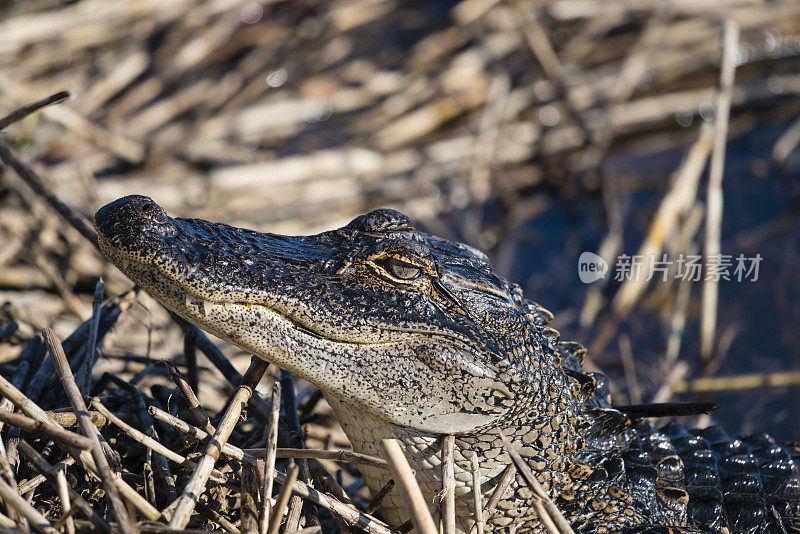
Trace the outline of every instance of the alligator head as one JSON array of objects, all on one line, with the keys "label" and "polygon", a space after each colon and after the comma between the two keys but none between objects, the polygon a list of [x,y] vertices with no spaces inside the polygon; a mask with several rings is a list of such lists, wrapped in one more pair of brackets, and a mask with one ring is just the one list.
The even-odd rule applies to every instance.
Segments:
[{"label": "alligator head", "polygon": [[407,216],[385,208],[359,217],[343,228],[311,236],[285,236],[258,232],[196,219],[171,218],[151,198],[129,195],[98,210],[95,220],[101,249],[125,274],[179,315],[205,329],[316,384],[329,397],[354,405],[364,412],[392,424],[438,434],[466,433],[495,423],[538,403],[536,397],[546,395],[549,387],[537,357],[544,353],[528,332],[534,328],[520,290],[494,274],[484,253],[416,230]]}]

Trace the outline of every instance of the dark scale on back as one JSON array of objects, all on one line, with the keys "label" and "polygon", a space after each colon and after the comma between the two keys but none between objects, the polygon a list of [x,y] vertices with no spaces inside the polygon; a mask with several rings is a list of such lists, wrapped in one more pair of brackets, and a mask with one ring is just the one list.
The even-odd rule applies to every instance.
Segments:
[{"label": "dark scale on back", "polygon": [[[800,532],[800,475],[798,446],[781,446],[765,435],[732,438],[716,427],[691,431],[674,422],[657,432],[642,416],[680,414],[692,409],[657,406],[612,408],[606,378],[582,371],[585,349],[575,342],[560,342],[558,332],[548,326],[553,315],[522,295],[520,288],[495,275],[485,255],[470,247],[417,231],[408,217],[393,210],[378,210],[359,217],[340,229],[312,236],[279,236],[193,219],[173,219],[147,197],[125,197],[101,209],[95,217],[102,247],[109,259],[173,311],[197,325],[311,381],[323,391],[357,451],[381,455],[381,438],[397,437],[411,463],[433,515],[439,514],[434,499],[441,489],[440,450],[442,435],[456,436],[455,469],[458,531],[470,532],[473,526],[471,456],[477,454],[485,503],[512,462],[497,433],[502,430],[576,531],[588,533],[625,532],[698,532],[763,533]],[[542,532],[531,489],[518,473],[487,523],[489,532]],[[396,527],[410,516],[395,490],[384,500],[383,515]],[[373,493],[382,487],[389,475],[385,470],[364,468],[363,475]]]}]

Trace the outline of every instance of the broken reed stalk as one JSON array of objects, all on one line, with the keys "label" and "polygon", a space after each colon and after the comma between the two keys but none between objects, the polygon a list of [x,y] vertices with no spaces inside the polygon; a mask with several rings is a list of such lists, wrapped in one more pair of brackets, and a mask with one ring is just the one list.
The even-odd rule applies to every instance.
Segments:
[{"label": "broken reed stalk", "polygon": [[419,534],[437,534],[438,530],[426,503],[418,483],[398,440],[391,438],[381,440],[395,483],[399,486],[402,495],[411,513],[411,519]]},{"label": "broken reed stalk", "polygon": [[[295,493],[326,509],[330,512],[339,516],[348,524],[371,534],[392,534],[392,530],[383,522],[371,516],[361,513],[329,495],[321,492],[305,484],[301,480],[296,480],[292,488]],[[277,470],[274,473],[274,479],[280,483],[283,483],[285,479],[285,474]]]},{"label": "broken reed stalk", "polygon": [[97,343],[97,336],[102,306],[102,302],[105,288],[105,283],[101,277],[96,284],[93,298],[92,315],[89,325],[89,332],[86,342],[86,350],[84,358],[82,385],[82,391],[84,396],[89,396],[91,389],[91,375],[94,362]]},{"label": "broken reed stalk", "polygon": [[[277,448],[275,452],[276,458],[308,458],[337,461],[371,466],[383,469],[389,469],[387,461],[381,458],[369,455],[343,450],[307,449],[285,448]],[[243,450],[257,457],[261,457],[269,453],[268,449],[262,448],[245,449]]]},{"label": "broken reed stalk", "polygon": [[60,500],[61,500],[63,513],[56,526],[57,530],[62,530],[61,524],[63,523],[68,534],[75,534],[75,526],[73,516],[78,508],[73,508],[70,498],[69,485],[66,478],[66,472],[62,469],[56,470],[56,483]]},{"label": "broken reed stalk", "polygon": [[[296,448],[305,449],[302,427],[299,420],[294,387],[294,374],[281,368],[280,377],[282,395],[281,402],[286,424],[288,429],[289,444]],[[299,522],[303,507],[303,499],[298,495],[293,495],[290,499],[288,515],[284,527],[286,531],[299,530]],[[299,457],[297,463],[300,468],[299,479],[310,485],[312,481],[307,459]],[[319,524],[316,508],[312,506],[310,510],[313,524]]]},{"label": "broken reed stalk", "polygon": [[389,479],[373,498],[372,502],[368,506],[365,511],[366,514],[373,514],[381,505],[383,500],[394,487],[394,479]]},{"label": "broken reed stalk", "polygon": [[[15,491],[18,491],[18,485],[15,476],[8,459],[8,455],[5,444],[1,438],[0,440],[0,471],[5,478],[10,487]],[[23,518],[15,517],[15,519],[22,519],[22,524],[19,526],[24,530],[27,526],[27,522]]]},{"label": "broken reed stalk", "polygon": [[201,405],[193,389],[178,368],[171,362],[166,360],[162,360],[188,407],[194,422],[211,435],[215,432],[215,427],[211,424],[210,419]]},{"label": "broken reed stalk", "polygon": [[[152,455],[153,472],[160,485],[165,491],[168,502],[173,502],[177,497],[177,492],[175,482],[175,478],[172,474],[166,458],[162,454],[154,453]],[[152,417],[147,410],[147,403],[142,393],[138,390],[134,390],[133,396],[136,406],[136,410],[138,418],[147,436],[159,443],[159,437],[155,427],[155,423]]]},{"label": "broken reed stalk", "polygon": [[152,465],[152,449],[148,448],[145,452],[145,456],[142,469],[144,481],[143,483],[145,496],[153,506],[157,506],[156,499],[156,493],[154,475]]},{"label": "broken reed stalk", "polygon": [[72,374],[68,361],[58,338],[51,329],[45,328],[42,332],[43,338],[48,348],[49,352],[68,398],[84,434],[91,442],[91,453],[98,470],[111,507],[119,525],[121,532],[128,534],[133,531],[127,511],[121,499],[105,454],[102,449],[97,428],[92,424],[87,412],[86,406]]},{"label": "broken reed stalk", "polygon": [[[0,374],[0,393],[4,398],[9,400],[20,410],[29,417],[39,422],[46,423],[50,423],[54,426],[57,426],[50,418],[47,413],[43,410],[34,402],[21,392],[10,382]],[[3,418],[11,413],[2,412]]]},{"label": "broken reed stalk", "polygon": [[199,392],[199,372],[197,360],[197,352],[194,337],[186,334],[184,334],[183,352],[187,370],[188,378],[188,382],[192,390]]},{"label": "broken reed stalk", "polygon": [[213,437],[207,446],[204,454],[198,462],[198,466],[177,502],[174,513],[169,523],[170,528],[181,529],[186,527],[196,503],[205,489],[206,484],[223,447],[237,423],[243,407],[253,393],[255,388],[268,368],[268,363],[264,360],[254,356],[240,386],[237,389]]},{"label": "broken reed stalk", "polygon": [[87,450],[91,448],[91,440],[82,435],[72,432],[61,427],[56,424],[34,419],[22,414],[9,412],[0,412],[0,421],[20,429],[26,432],[52,440],[67,447],[72,447],[83,450]]},{"label": "broken reed stalk", "polygon": [[484,534],[484,520],[482,498],[480,479],[480,467],[477,453],[473,451],[470,460],[472,475],[474,506],[475,522],[477,534]]},{"label": "broken reed stalk", "polygon": [[[198,467],[198,464],[173,451],[154,439],[128,424],[112,412],[97,399],[92,399],[90,405],[103,416],[135,440],[144,446],[163,456],[187,470],[195,471]],[[210,479],[218,484],[225,484],[228,478],[222,473],[215,469],[211,471]]]},{"label": "broken reed stalk", "polygon": [[[149,411],[154,418],[166,424],[171,426],[185,437],[196,441],[206,441],[210,436],[201,429],[190,424],[155,406],[150,406]],[[256,467],[258,462],[257,458],[251,454],[227,442],[222,448],[222,454],[228,457],[244,463],[252,467]],[[265,449],[253,449],[262,453]]]},{"label": "broken reed stalk", "polygon": [[47,106],[60,103],[72,97],[70,91],[60,91],[41,100],[21,107],[11,113],[0,119],[0,132],[12,124],[18,122],[26,117]]},{"label": "broken reed stalk", "polygon": [[672,390],[676,393],[688,393],[699,394],[732,391],[740,391],[750,389],[786,387],[795,387],[800,385],[800,371],[783,371],[785,372],[746,374],[731,376],[715,376],[699,377],[688,381],[682,380],[677,382]]},{"label": "broken reed stalk", "polygon": [[[645,239],[636,254],[644,258],[654,257],[663,250],[664,244],[670,232],[678,223],[681,217],[691,209],[697,198],[698,185],[713,145],[713,129],[709,123],[703,123],[696,140],[687,152],[682,162],[670,177],[670,187],[662,199],[649,225]],[[651,272],[649,262],[645,261],[641,266],[641,270],[636,277],[626,278],[614,297],[613,306],[615,316],[620,319],[626,317],[641,296],[648,284]],[[604,344],[596,346],[601,349]]]},{"label": "broken reed stalk", "polygon": [[442,440],[442,487],[443,497],[440,510],[440,520],[442,524],[444,534],[456,534],[455,495],[455,484],[454,461],[455,439],[455,435],[445,435]]},{"label": "broken reed stalk", "polygon": [[553,520],[551,516],[544,507],[542,499],[536,497],[533,501],[533,505],[545,531],[549,534],[560,534],[560,531]]},{"label": "broken reed stalk", "polygon": [[515,478],[516,470],[515,466],[512,464],[506,467],[500,481],[495,488],[484,510],[483,515],[484,521],[488,522],[496,507],[503,495],[508,489]]},{"label": "broken reed stalk", "polygon": [[233,534],[239,534],[241,530],[229,521],[218,511],[201,501],[196,504],[196,514],[210,522],[219,524],[223,531]]},{"label": "broken reed stalk", "polygon": [[15,152],[6,140],[0,138],[0,161],[11,167],[22,180],[39,196],[48,202],[52,208],[96,247],[98,247],[97,234],[94,228],[87,218],[60,200],[50,189],[46,182],[24,162],[16,156]]},{"label": "broken reed stalk", "polygon": [[[47,480],[46,475],[40,474],[21,483],[19,486],[18,492],[23,495],[37,488],[39,485]],[[56,464],[55,468],[61,469],[65,469],[75,463],[75,458],[71,456],[67,456],[65,459]]]},{"label": "broken reed stalk", "polygon": [[258,478],[256,474],[255,468],[243,464],[241,474],[240,510],[239,511],[241,532],[252,533],[258,532],[259,519],[258,500]]},{"label": "broken reed stalk", "polygon": [[[69,488],[64,470],[56,470],[56,479],[55,483],[61,504],[62,508],[62,516],[59,520],[58,524],[65,523],[64,526],[68,534],[75,534],[75,527],[72,515],[76,512],[72,508],[70,497]],[[57,526],[57,530],[63,530]]]},{"label": "broken reed stalk", "polygon": [[[36,470],[43,474],[52,485],[60,488],[63,480],[64,488],[71,503],[85,515],[94,525],[101,532],[110,532],[110,527],[80,495],[66,483],[63,464],[61,468],[49,464],[26,440],[21,440],[19,444],[19,449],[21,453],[27,457]],[[67,525],[72,523],[74,529],[74,521],[69,521]],[[69,508],[64,508],[66,513]]]},{"label": "broken reed stalk", "polygon": [[[369,515],[361,513],[327,494],[320,492],[298,480],[294,484],[293,491],[302,497],[311,501],[343,519],[347,524],[355,526],[372,534],[391,534],[390,530],[386,524]],[[207,435],[201,430],[154,406],[150,406],[149,411],[154,418],[167,424],[184,434],[189,434],[198,439],[206,439]],[[257,465],[259,459],[233,445],[226,443],[222,448],[222,454],[252,467]],[[272,477],[280,483],[284,481],[284,474],[279,471],[275,470]]]},{"label": "broken reed stalk", "polygon": [[283,517],[287,510],[292,491],[292,487],[298,476],[300,469],[298,465],[292,460],[290,460],[282,487],[277,498],[269,524],[267,534],[277,534]]},{"label": "broken reed stalk", "polygon": [[[549,516],[556,534],[574,534],[573,530],[560,511],[535,477],[531,469],[519,453],[508,440],[502,431],[498,430],[498,434],[501,439],[506,452],[510,455],[514,464],[528,484],[542,503],[540,517]],[[536,512],[540,511],[539,506]],[[543,518],[543,523],[546,524]]]},{"label": "broken reed stalk", "polygon": [[31,526],[38,532],[45,534],[60,534],[44,516],[25,499],[13,488],[0,477],[0,496],[5,504],[19,514],[27,519]]},{"label": "broken reed stalk", "polygon": [[[720,80],[720,87],[717,95],[714,122],[714,144],[712,152],[707,187],[707,207],[704,251],[705,261],[709,264],[713,261],[719,262],[723,202],[722,185],[726,144],[732,91],[735,72],[735,55],[739,34],[739,26],[734,18],[726,18],[724,25]],[[701,357],[707,368],[714,357],[718,298],[718,281],[712,277],[706,276],[703,283],[701,323]]]},{"label": "broken reed stalk", "polygon": [[280,380],[276,378],[274,381],[271,399],[271,403],[266,430],[265,449],[265,472],[263,494],[262,512],[259,527],[260,534],[266,534],[268,529],[271,511],[271,503],[273,487],[273,474],[275,466],[278,435],[278,430],[282,392]]}]

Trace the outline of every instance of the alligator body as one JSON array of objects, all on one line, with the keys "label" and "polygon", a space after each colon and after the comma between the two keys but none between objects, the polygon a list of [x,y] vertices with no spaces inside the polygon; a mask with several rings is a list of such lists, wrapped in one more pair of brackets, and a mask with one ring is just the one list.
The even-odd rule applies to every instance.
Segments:
[{"label": "alligator body", "polygon": [[[501,429],[578,532],[800,532],[800,472],[797,447],[779,445],[766,434],[732,439],[716,427],[689,431],[674,423],[657,432],[645,420],[632,418],[609,405],[603,378],[582,372],[583,347],[563,340],[549,325],[551,314],[523,296],[520,288],[495,275],[485,255],[473,248],[417,231],[407,217],[392,210],[378,210],[359,217],[343,228],[312,236],[285,236],[261,233],[195,219],[171,218],[148,197],[134,196],[120,199],[98,210],[96,221],[102,251],[132,279],[169,308],[195,324],[316,384],[331,404],[356,451],[380,456],[380,437],[399,438],[435,518],[438,514],[433,498],[441,491],[440,445],[443,434],[456,436],[455,469],[458,531],[467,533],[473,528],[471,457],[476,453],[480,463],[480,489],[486,503],[511,461],[497,434]],[[543,532],[533,504],[534,494],[517,473],[486,525],[491,532]],[[384,502],[383,514],[390,523],[398,526],[410,517],[395,489]],[[367,468],[362,472],[373,494],[388,480],[388,471]]]}]

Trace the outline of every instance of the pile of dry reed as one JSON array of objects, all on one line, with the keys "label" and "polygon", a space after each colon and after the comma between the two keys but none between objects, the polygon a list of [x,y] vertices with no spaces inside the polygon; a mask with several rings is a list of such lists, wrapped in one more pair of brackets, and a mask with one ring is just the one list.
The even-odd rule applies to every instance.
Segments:
[{"label": "pile of dry reed", "polygon": [[[725,138],[766,120],[787,122],[799,111],[800,4],[793,0],[592,1],[463,0],[452,5],[369,0],[337,2],[89,0],[67,3],[39,0],[5,6],[0,26],[0,116],[59,90],[70,90],[72,100],[2,126],[0,190],[0,359],[1,383],[0,530],[26,526],[44,532],[115,528],[165,531],[166,525],[236,531],[361,530],[384,534],[391,528],[378,518],[357,468],[364,463],[391,469],[400,481],[403,462],[340,452],[349,445],[315,388],[304,385],[297,394],[289,376],[250,359],[226,346],[223,350],[194,327],[173,319],[96,253],[87,217],[99,206],[127,193],[149,194],[171,212],[292,234],[334,227],[371,208],[388,205],[404,210],[437,233],[457,237],[490,251],[504,273],[527,221],[543,209],[542,187],[602,193],[609,231],[597,253],[610,259],[618,253],[624,224],[619,205],[625,184],[611,171],[620,151],[635,151],[641,159],[670,150],[685,152],[647,225],[641,253],[718,251]],[[689,306],[689,286],[678,283],[652,287],[627,281],[609,295],[606,287],[592,287],[574,316],[584,329],[595,329],[592,354],[602,354],[622,323],[643,307],[644,297],[672,303],[664,322],[670,332],[656,402],[683,391],[741,387],[711,376],[690,380],[690,365],[680,357]],[[716,327],[716,288],[707,284],[702,291],[702,363],[713,372],[732,338]],[[800,123],[793,123],[774,144],[775,164],[790,165],[800,138]],[[633,360],[622,336],[620,346],[631,401],[640,399]],[[797,373],[743,377],[745,386],[797,384]],[[413,517],[420,531],[431,530],[422,511]],[[699,177],[710,160],[709,179],[704,195]]]}]

